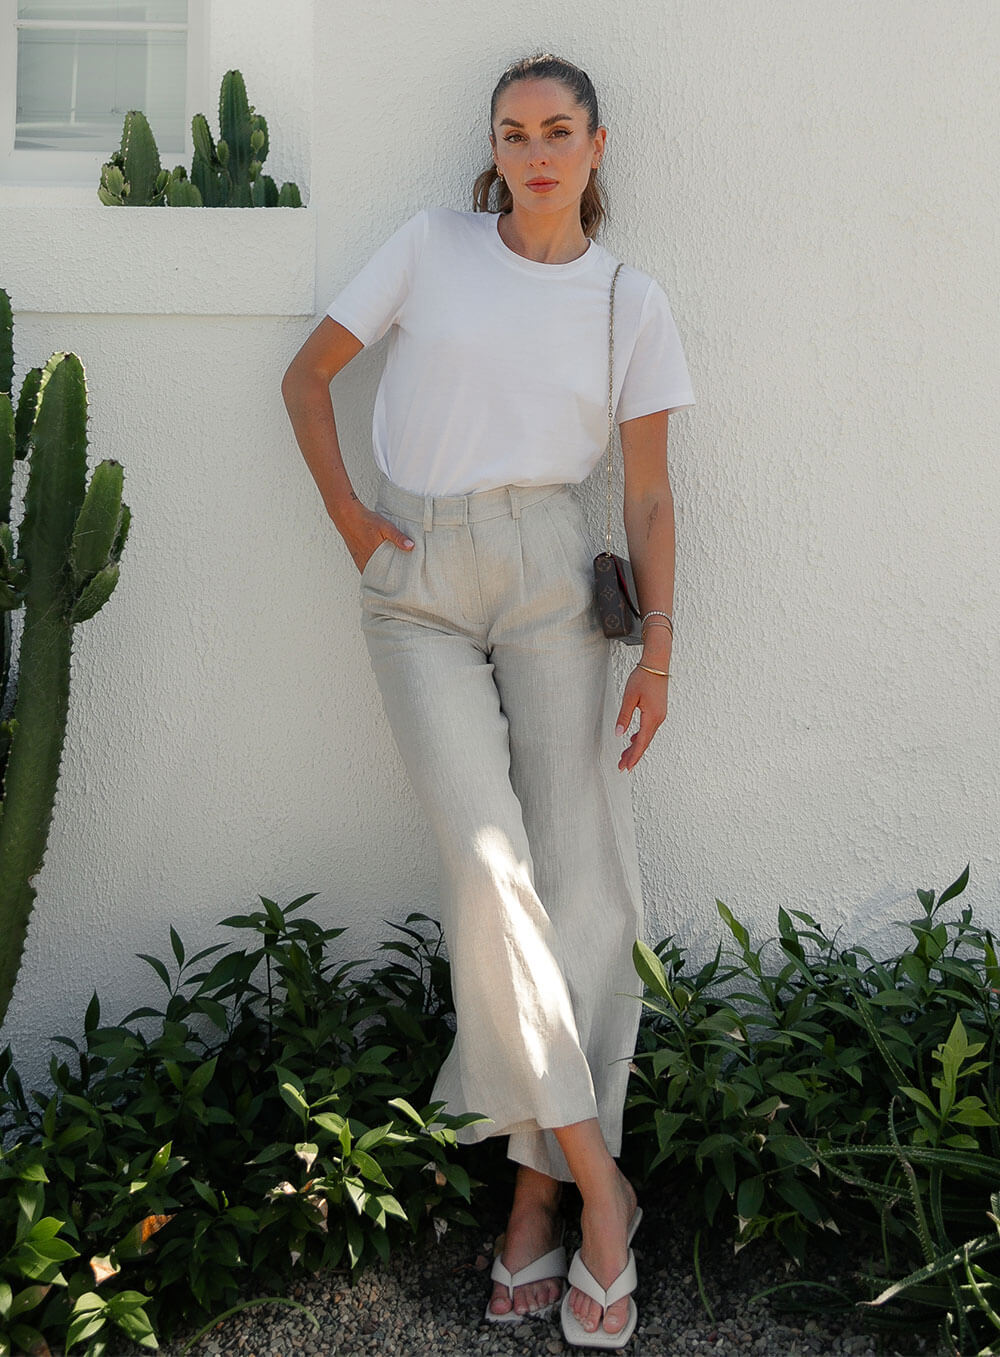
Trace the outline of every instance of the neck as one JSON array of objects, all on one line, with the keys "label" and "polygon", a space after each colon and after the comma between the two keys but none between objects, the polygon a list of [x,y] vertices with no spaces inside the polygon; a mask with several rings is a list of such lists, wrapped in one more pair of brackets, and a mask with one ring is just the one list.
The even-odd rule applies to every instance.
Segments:
[{"label": "neck", "polygon": [[588,248],[590,243],[581,226],[578,204],[573,204],[560,212],[542,215],[526,212],[515,203],[511,211],[500,216],[497,225],[502,241],[514,252],[535,262],[546,263],[568,263],[582,256]]}]

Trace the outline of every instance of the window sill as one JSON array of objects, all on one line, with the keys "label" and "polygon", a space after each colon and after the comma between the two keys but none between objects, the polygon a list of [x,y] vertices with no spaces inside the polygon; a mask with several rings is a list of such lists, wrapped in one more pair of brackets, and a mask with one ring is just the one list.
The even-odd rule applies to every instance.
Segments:
[{"label": "window sill", "polygon": [[0,239],[4,240],[1,285],[8,291],[16,312],[73,314],[308,315],[314,314],[315,264],[315,218],[311,209],[125,208],[0,204]]}]

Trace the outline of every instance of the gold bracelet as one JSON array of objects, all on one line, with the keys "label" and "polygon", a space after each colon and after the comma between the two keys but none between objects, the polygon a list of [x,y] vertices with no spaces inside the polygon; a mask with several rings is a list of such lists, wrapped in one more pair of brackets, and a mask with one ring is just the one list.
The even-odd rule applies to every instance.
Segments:
[{"label": "gold bracelet", "polygon": [[665,677],[669,677],[668,671],[662,671],[639,663],[635,667],[655,675]]}]

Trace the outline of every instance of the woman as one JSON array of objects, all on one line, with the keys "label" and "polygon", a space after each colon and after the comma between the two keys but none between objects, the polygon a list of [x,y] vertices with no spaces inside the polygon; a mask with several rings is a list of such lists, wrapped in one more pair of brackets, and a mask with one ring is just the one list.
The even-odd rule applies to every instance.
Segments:
[{"label": "woman", "polygon": [[[460,1133],[465,1144],[503,1133],[518,1170],[513,1204],[486,1318],[499,1323],[549,1313],[562,1294],[561,1317],[567,1340],[586,1346],[621,1348],[636,1326],[634,1261],[629,1245],[640,1216],[632,1186],[618,1168],[623,1104],[640,1011],[631,954],[642,912],[627,780],[614,773],[634,769],[665,715],[672,634],[674,527],[666,458],[668,412],[692,402],[687,370],[666,298],[651,278],[623,267],[614,300],[614,391],[625,462],[625,524],[643,617],[644,646],[619,704],[608,686],[608,647],[593,606],[591,551],[572,491],[599,462],[607,431],[609,289],[618,262],[593,239],[604,215],[597,173],[607,139],[590,79],[569,62],[544,54],[508,67],[492,96],[489,138],[493,162],[474,187],[477,212],[423,211],[400,228],[341,293],[290,365],[282,389],[297,440],[328,511],[361,573],[363,628],[393,734],[435,833],[442,860],[442,921],[451,961],[458,1032],[432,1092],[453,1113],[480,1112],[490,1119]],[[341,458],[329,382],[360,350],[389,332],[391,341],[374,411],[373,442],[382,484],[374,510],[357,500]],[[575,1181],[582,1196],[582,1246],[567,1276],[558,1212],[562,1181]],[[618,743],[638,714],[638,726],[619,755]]]}]

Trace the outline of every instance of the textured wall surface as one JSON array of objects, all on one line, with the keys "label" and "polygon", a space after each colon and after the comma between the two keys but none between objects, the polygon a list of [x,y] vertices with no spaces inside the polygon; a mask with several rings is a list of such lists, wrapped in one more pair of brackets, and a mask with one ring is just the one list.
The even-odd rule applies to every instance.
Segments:
[{"label": "textured wall surface", "polygon": [[[2,266],[8,292],[16,291],[15,307],[22,312],[121,315],[306,315],[312,313],[315,266],[315,215],[305,208],[183,210],[154,207],[111,209],[99,205],[69,206],[4,205],[0,192],[0,239],[4,240]],[[39,241],[45,241],[44,267],[39,267]]]},{"label": "textured wall surface", "polygon": [[[70,347],[84,358],[92,397],[92,455],[120,457],[135,518],[119,588],[106,609],[77,633],[68,741],[48,857],[8,1033],[22,1059],[40,1068],[48,1034],[74,1028],[95,985],[112,1019],[151,995],[138,951],[164,952],[170,922],[193,947],[217,940],[214,921],[264,893],[281,900],[315,889],[314,911],[348,926],[345,953],[358,956],[411,908],[435,912],[435,855],[384,723],[356,619],[357,580],[295,447],[278,398],[279,374],[312,323],[301,299],[301,258],[316,223],[316,312],[398,224],[425,203],[466,206],[473,177],[486,162],[486,101],[507,60],[542,46],[562,51],[594,74],[610,127],[608,247],[658,277],[672,298],[700,403],[671,422],[671,462],[678,517],[677,637],[669,719],[633,780],[651,939],[674,929],[698,952],[715,943],[717,895],[759,931],[772,931],[777,904],[809,909],[830,926],[889,944],[891,920],[910,917],[914,887],[947,885],[971,859],[969,899],[986,920],[1000,926],[998,640],[998,192],[995,170],[1000,9],[992,0],[960,0],[947,7],[910,0],[757,0],[752,6],[700,0],[551,1],[541,22],[537,5],[326,1],[285,6],[279,35],[263,4],[213,3],[211,81],[236,64],[289,155],[272,170],[309,188],[309,239],[274,241],[245,273],[232,269],[231,302],[182,314],[108,314],[68,283],[63,315],[41,306],[17,317],[21,363]],[[361,493],[370,489],[369,416],[382,353],[364,353],[333,385],[344,445]],[[44,245],[17,265],[27,295],[44,266]],[[169,247],[118,266],[155,273]],[[0,243],[0,281],[20,300]],[[597,541],[599,487],[585,487]],[[274,298],[283,272],[289,278],[286,310]]]}]

